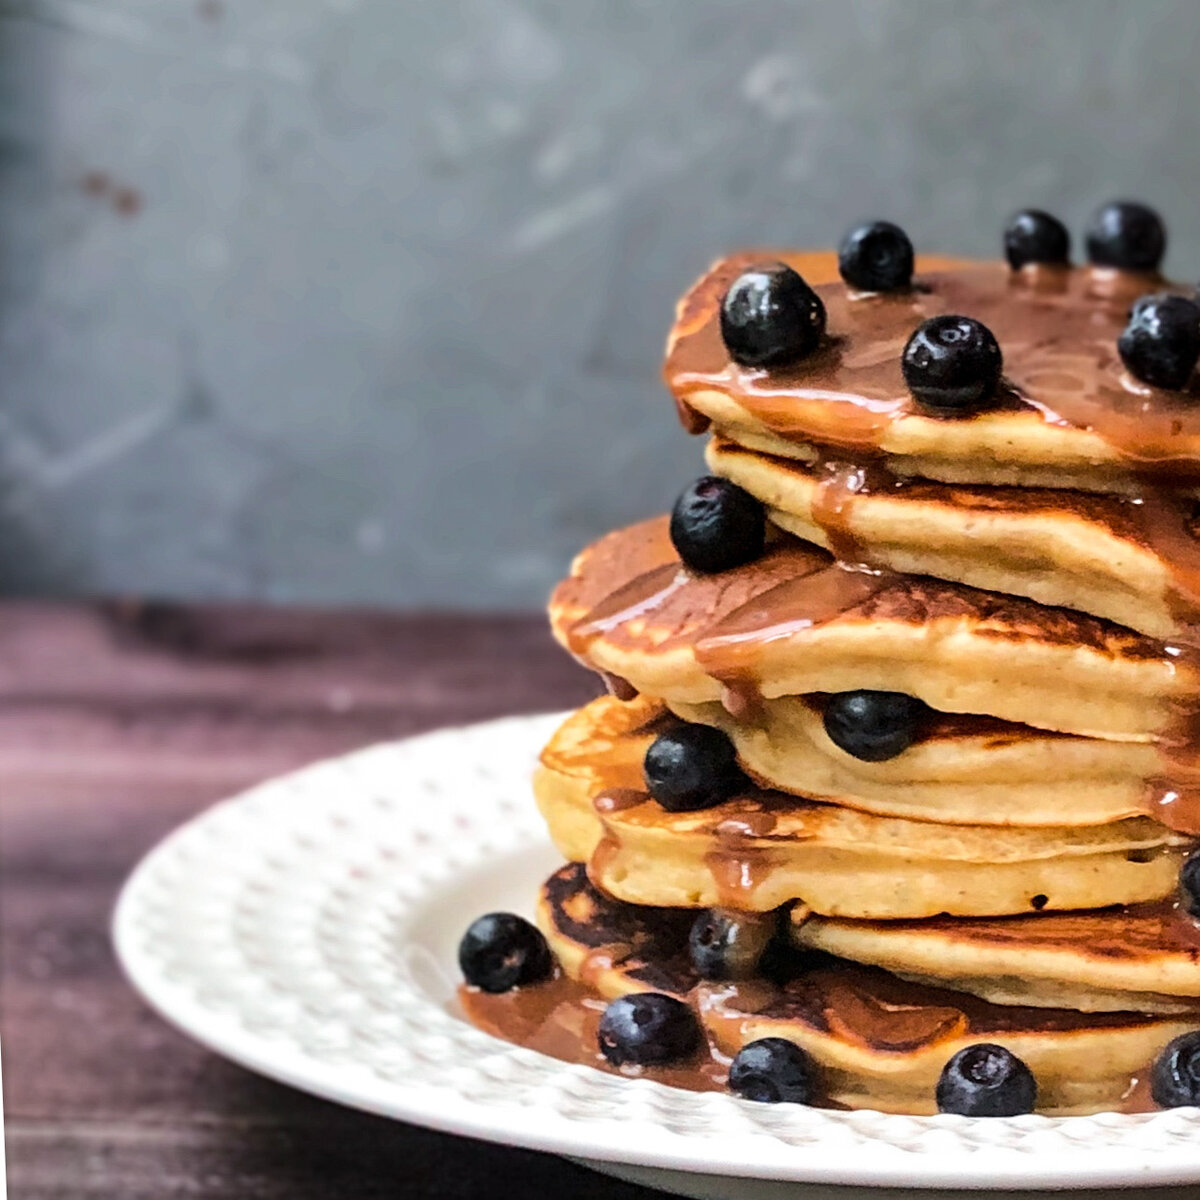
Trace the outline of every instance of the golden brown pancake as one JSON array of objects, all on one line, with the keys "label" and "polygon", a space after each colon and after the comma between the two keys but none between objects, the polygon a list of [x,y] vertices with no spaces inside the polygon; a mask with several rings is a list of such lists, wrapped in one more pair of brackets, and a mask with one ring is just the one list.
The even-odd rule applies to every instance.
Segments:
[{"label": "golden brown pancake", "polygon": [[1162,899],[1173,892],[1189,842],[1146,817],[1087,827],[1009,828],[941,824],[876,816],[783,793],[752,788],[712,808],[696,812],[667,812],[645,792],[640,762],[654,729],[609,730],[581,754],[578,723],[571,717],[549,743],[534,779],[534,793],[553,841],[568,860],[587,863],[591,879],[612,896],[633,904],[686,908],[717,906],[761,913],[798,900],[824,915],[876,919],[915,918],[945,913],[962,916],[1003,915],[1039,910],[1076,909]]},{"label": "golden brown pancake", "polygon": [[995,1003],[1044,1005],[1090,1011],[1190,1012],[1200,1025],[1200,924],[1171,899],[1157,904],[1083,912],[1053,913],[982,920],[942,918],[921,921],[859,922],[831,919],[795,911],[791,930],[797,944],[889,970],[900,976],[976,994]]},{"label": "golden brown pancake", "polygon": [[1188,636],[1200,620],[1200,543],[1191,532],[1196,500],[1151,492],[1143,501],[1051,489],[971,486],[898,479],[878,469],[825,461],[815,449],[796,446],[806,457],[785,458],[752,450],[722,439],[713,439],[706,454],[709,467],[765,502],[770,519],[790,533],[829,549],[844,561],[940,578],[1093,614],[1156,638]]},{"label": "golden brown pancake", "polygon": [[[828,278],[833,256],[769,251],[739,253],[715,264],[681,300],[668,344],[665,378],[695,433],[709,424],[722,436],[759,450],[788,457],[797,443],[834,447],[851,460],[878,459],[895,473],[959,483],[1014,485],[1141,495],[1148,478],[1173,486],[1200,486],[1200,383],[1180,393],[1150,387],[1127,375],[1115,345],[1138,296],[1170,287],[1158,276],[1100,268],[1031,267],[1015,273],[1002,263],[972,264],[946,271],[922,271],[911,291],[889,294],[856,294],[839,281],[816,286],[828,311],[827,336],[821,348],[796,364],[768,369],[741,366],[730,359],[719,334],[719,302],[730,283],[750,266],[782,260],[811,279]],[[963,313],[983,321],[996,336],[1004,356],[1004,379],[996,407],[968,418],[946,418],[923,413],[901,378],[900,360],[906,340],[923,320],[942,313]]]},{"label": "golden brown pancake", "polygon": [[832,802],[879,815],[948,823],[1005,826],[1092,825],[1146,813],[1184,832],[1200,833],[1200,811],[1191,803],[1158,804],[1160,759],[1153,744],[1089,738],[1045,731],[981,716],[933,713],[915,744],[891,760],[870,763],[854,757],[830,741],[822,718],[829,696],[785,697],[762,702],[753,722],[737,721],[718,703],[671,706],[678,717],[723,729],[732,739],[743,767],[761,785]]},{"label": "golden brown pancake", "polygon": [[669,714],[725,730],[735,744],[740,764],[759,785],[880,815],[946,823],[1031,827],[1102,824],[1146,813],[1184,832],[1197,833],[1194,809],[1179,804],[1165,808],[1154,803],[1158,754],[1152,745],[1051,733],[983,717],[933,714],[916,744],[884,763],[856,760],[829,740],[822,717],[828,696],[786,697],[764,702],[753,724],[737,721],[718,703],[667,706],[643,696],[626,703],[605,695],[580,708],[562,726],[542,756],[560,772],[590,774],[604,755],[620,754],[623,777],[637,777],[644,753],[654,736],[671,724]]},{"label": "golden brown pancake", "polygon": [[1177,729],[1181,713],[1200,696],[1200,679],[1190,656],[1174,657],[1162,643],[1093,617],[926,577],[864,574],[839,568],[827,552],[783,535],[755,562],[710,576],[684,570],[669,540],[666,518],[656,518],[606,536],[583,551],[550,599],[551,626],[558,640],[591,668],[626,680],[637,692],[691,705],[725,699],[739,717],[750,717],[755,698],[874,689],[908,693],[943,712],[979,713],[1040,728],[1094,736],[1146,740]]},{"label": "golden brown pancake", "polygon": [[1198,1018],[1111,1013],[1090,1014],[1039,1007],[998,1006],[967,994],[899,980],[885,971],[820,956],[779,964],[774,982],[705,983],[690,964],[685,943],[694,914],[622,904],[594,888],[580,867],[564,867],[546,882],[539,897],[538,923],[568,976],[582,981],[606,1000],[635,991],[658,991],[686,999],[695,1007],[710,1037],[727,1056],[761,1037],[784,1037],[803,1047],[817,1062],[827,1102],[917,1115],[935,1112],[934,1086],[945,1064],[961,1048],[984,1041],[1004,1045],[1028,1064],[1038,1082],[1038,1111],[1062,1115],[1115,1110],[1168,1040],[1196,1026]]}]

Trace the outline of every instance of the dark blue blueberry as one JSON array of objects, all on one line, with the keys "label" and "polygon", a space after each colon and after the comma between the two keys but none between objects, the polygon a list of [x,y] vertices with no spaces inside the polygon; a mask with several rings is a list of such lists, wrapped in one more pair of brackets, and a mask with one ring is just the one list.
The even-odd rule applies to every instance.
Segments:
[{"label": "dark blue blueberry", "polygon": [[1190,1032],[1175,1039],[1164,1049],[1151,1070],[1151,1094],[1155,1103],[1163,1108],[1170,1108],[1200,1105],[1200,1032]]},{"label": "dark blue blueberry", "polygon": [[1180,875],[1181,896],[1182,904],[1188,913],[1195,917],[1200,919],[1200,850],[1196,850],[1186,859],[1182,867]]},{"label": "dark blue blueberry", "polygon": [[1032,1112],[1036,1103],[1037,1087],[1034,1077],[1027,1066],[1007,1049],[997,1045],[984,1043],[968,1047],[958,1052],[944,1068],[936,1088],[937,1105],[940,1112],[977,1117],[1003,1117],[1020,1115]]},{"label": "dark blue blueberry", "polygon": [[1166,248],[1166,232],[1160,217],[1155,211],[1141,203],[1129,201],[1113,201],[1098,209],[1089,223],[1086,234],[1086,245],[1089,260],[1096,265],[1137,271],[1156,271],[1161,261]]},{"label": "dark blue blueberry", "polygon": [[824,715],[824,727],[831,740],[841,749],[855,758],[869,762],[880,762],[896,757],[916,741],[931,711],[924,702],[907,694],[881,691],[861,690],[836,694],[829,698]]},{"label": "dark blue blueberry", "polygon": [[902,371],[906,384],[921,405],[939,416],[968,416],[985,408],[996,393],[1002,370],[1002,354],[994,336],[986,326],[970,317],[948,314],[925,320],[910,338],[902,354]]},{"label": "dark blue blueberry", "polygon": [[652,797],[665,809],[672,812],[693,811],[712,807],[723,802],[745,786],[746,780],[737,763],[735,749],[728,736],[719,729],[700,724],[680,723],[659,735],[647,750],[643,763],[646,786]]},{"label": "dark blue blueberry", "polygon": [[1003,238],[1005,255],[1011,267],[1016,270],[1030,263],[1065,264],[1069,261],[1070,238],[1066,227],[1053,216],[1041,210],[1027,209],[1016,213],[1005,227]]},{"label": "dark blue blueberry", "polygon": [[776,930],[775,914],[754,914],[711,909],[700,913],[693,924],[689,937],[689,951],[692,963],[701,977],[708,981],[746,979],[757,974],[761,960]]},{"label": "dark blue blueberry", "polygon": [[885,220],[858,225],[847,233],[839,246],[838,255],[839,273],[848,285],[864,291],[885,292],[905,290],[910,287],[914,268],[914,251],[911,241],[901,228]]},{"label": "dark blue blueberry", "polygon": [[553,959],[545,939],[535,926],[515,914],[499,912],[483,915],[472,923],[461,940],[458,952],[459,966],[467,983],[489,993],[502,993],[517,987],[542,981],[552,975]]},{"label": "dark blue blueberry", "polygon": [[1127,369],[1141,381],[1161,388],[1180,389],[1186,385],[1200,357],[1200,305],[1183,295],[1155,294],[1141,297],[1133,307],[1128,325],[1118,339],[1118,352]]},{"label": "dark blue blueberry", "polygon": [[671,541],[684,564],[694,570],[705,573],[721,572],[757,559],[764,551],[767,519],[762,503],[736,484],[717,476],[704,476],[694,482],[678,498],[672,511],[669,528]]},{"label": "dark blue blueberry", "polygon": [[687,1004],[668,995],[657,993],[634,993],[613,1001],[606,1008],[598,1027],[598,1045],[605,1058],[614,1065],[663,1065],[685,1058],[697,1048],[701,1039],[701,1031],[696,1018]]},{"label": "dark blue blueberry", "polygon": [[748,1100],[770,1103],[787,1102],[809,1105],[815,1097],[817,1071],[813,1060],[802,1048],[784,1038],[770,1037],[749,1043],[738,1052],[731,1065],[728,1080],[730,1090]]},{"label": "dark blue blueberry", "polygon": [[722,300],[720,318],[722,338],[732,357],[743,365],[768,366],[785,364],[806,356],[817,347],[825,330],[826,312],[821,299],[797,272],[782,264],[772,264],[748,270],[732,283]]}]

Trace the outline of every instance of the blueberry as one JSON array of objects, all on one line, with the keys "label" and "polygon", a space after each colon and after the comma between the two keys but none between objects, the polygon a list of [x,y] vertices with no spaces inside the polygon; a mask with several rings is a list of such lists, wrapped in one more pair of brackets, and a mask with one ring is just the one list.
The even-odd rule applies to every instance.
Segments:
[{"label": "blueberry", "polygon": [[1016,270],[1030,263],[1065,264],[1069,261],[1069,234],[1063,224],[1050,214],[1038,209],[1026,209],[1015,214],[1005,227],[1003,238],[1005,255],[1011,267]]},{"label": "blueberry", "polygon": [[598,1027],[598,1045],[605,1058],[612,1064],[662,1065],[685,1058],[696,1049],[701,1039],[700,1027],[692,1011],[686,1003],[665,994],[648,992],[631,994],[613,1001],[606,1008]]},{"label": "blueberry", "polygon": [[762,503],[736,484],[717,476],[704,476],[697,480],[680,495],[673,508],[669,528],[672,543],[684,564],[696,571],[707,573],[721,572],[757,559],[764,551],[767,519]]},{"label": "blueberry", "polygon": [[1168,1044],[1154,1064],[1151,1073],[1151,1095],[1156,1104],[1163,1108],[1170,1108],[1200,1105],[1200,1032],[1191,1032],[1178,1037]]},{"label": "blueberry", "polygon": [[902,355],[902,372],[907,385],[919,403],[939,416],[966,416],[984,408],[997,391],[1002,369],[1002,354],[994,336],[986,326],[970,317],[949,314],[934,317],[923,322],[908,340]]},{"label": "blueberry", "polygon": [[764,953],[775,932],[775,921],[760,916],[717,909],[703,911],[696,919],[689,934],[689,952],[692,963],[701,978],[712,981],[746,979],[756,975]]},{"label": "blueberry", "polygon": [[806,356],[817,347],[825,329],[826,313],[821,299],[797,272],[782,264],[772,264],[747,271],[732,283],[722,300],[720,317],[722,338],[732,357],[743,365],[766,366],[785,364]]},{"label": "blueberry", "polygon": [[1155,271],[1162,260],[1166,244],[1166,232],[1160,217],[1155,211],[1140,203],[1128,201],[1113,201],[1097,209],[1086,230],[1086,244],[1089,260],[1096,265],[1132,270]]},{"label": "blueberry", "polygon": [[749,1043],[740,1050],[733,1060],[729,1071],[728,1084],[731,1091],[748,1100],[770,1103],[786,1102],[809,1104],[814,1099],[817,1070],[812,1059],[802,1048],[784,1038],[768,1037]]},{"label": "blueberry", "polygon": [[836,746],[855,758],[869,762],[880,762],[896,757],[916,741],[931,710],[924,702],[907,694],[881,691],[862,690],[836,694],[829,699],[824,716],[825,731]]},{"label": "blueberry", "polygon": [[678,812],[693,811],[712,807],[729,798],[744,786],[746,781],[737,763],[735,749],[728,736],[719,729],[700,724],[681,723],[659,735],[647,750],[643,763],[646,786],[652,797],[667,811]]},{"label": "blueberry", "polygon": [[1036,1103],[1037,1087],[1034,1077],[1027,1066],[1017,1057],[1001,1046],[983,1043],[967,1047],[954,1055],[943,1070],[936,1088],[937,1107],[940,1112],[977,1117],[1003,1117],[1020,1115],[1032,1112]]},{"label": "blueberry", "polygon": [[1121,359],[1130,372],[1142,382],[1167,389],[1181,389],[1186,385],[1200,356],[1200,305],[1183,295],[1157,294],[1141,297],[1134,306],[1128,324],[1116,343]]},{"label": "blueberry", "polygon": [[501,993],[548,978],[553,971],[553,959],[545,939],[536,927],[515,914],[499,912],[482,915],[472,923],[461,940],[458,952],[459,966],[467,983],[489,993]]},{"label": "blueberry", "polygon": [[844,236],[838,251],[839,271],[844,281],[852,287],[866,291],[885,292],[905,290],[910,286],[914,268],[914,253],[911,241],[901,228],[885,220],[855,226]]},{"label": "blueberry", "polygon": [[1192,853],[1185,861],[1181,869],[1180,880],[1183,906],[1189,914],[1200,919],[1200,849]]}]

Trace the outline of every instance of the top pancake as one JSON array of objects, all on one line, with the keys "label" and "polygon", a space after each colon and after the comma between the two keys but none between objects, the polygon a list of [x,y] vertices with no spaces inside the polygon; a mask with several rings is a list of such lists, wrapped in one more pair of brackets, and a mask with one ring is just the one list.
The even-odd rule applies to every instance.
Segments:
[{"label": "top pancake", "polygon": [[827,552],[782,535],[756,562],[711,576],[685,570],[670,541],[665,517],[609,534],[581,553],[549,602],[552,627],[558,640],[593,669],[623,678],[642,694],[685,705],[723,699],[733,710],[761,698],[875,689],[913,694],[941,712],[974,712],[1060,732],[1142,740],[1179,731],[1182,712],[1200,695],[1200,681],[1189,657],[1175,657],[1159,642],[1083,614],[917,576],[862,574],[841,569]]},{"label": "top pancake", "polygon": [[[999,262],[920,272],[912,291],[890,294],[856,293],[836,279],[836,261],[830,254],[765,251],[737,254],[716,263],[681,300],[669,339],[665,376],[690,430],[698,433],[710,423],[721,435],[749,447],[788,457],[798,442],[836,448],[852,459],[878,458],[896,473],[957,483],[1007,484],[1138,495],[1148,480],[1174,487],[1200,487],[1200,383],[1178,393],[1147,386],[1127,375],[1115,345],[1137,297],[1171,287],[1160,276],[1095,267],[1031,267],[1015,272]],[[751,265],[785,261],[816,286],[828,312],[826,341],[815,353],[791,365],[766,369],[741,366],[730,358],[720,337],[719,302],[731,282]],[[977,317],[994,332],[1004,356],[1004,383],[997,407],[968,418],[944,418],[923,414],[903,382],[900,361],[906,340],[922,321],[945,312]]]}]

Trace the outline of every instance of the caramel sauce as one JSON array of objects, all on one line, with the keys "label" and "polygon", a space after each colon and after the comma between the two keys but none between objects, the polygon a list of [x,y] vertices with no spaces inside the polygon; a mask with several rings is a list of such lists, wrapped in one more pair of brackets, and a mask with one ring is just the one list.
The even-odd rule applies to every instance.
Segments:
[{"label": "caramel sauce", "polygon": [[617,675],[607,672],[599,672],[608,693],[617,699],[626,702],[634,700],[639,694],[629,681]]},{"label": "caramel sauce", "polygon": [[602,977],[619,963],[629,957],[633,952],[632,943],[615,943],[594,948],[584,958],[579,969],[579,981],[585,988],[596,989]]},{"label": "caramel sauce", "polygon": [[721,704],[731,717],[744,724],[752,725],[760,722],[764,714],[764,699],[757,687],[751,680],[743,679],[724,683],[721,690]]},{"label": "caramel sauce", "polygon": [[586,1065],[611,1074],[647,1079],[693,1091],[721,1091],[725,1088],[730,1060],[705,1038],[697,1052],[685,1061],[667,1066],[612,1066],[598,1049],[598,1026],[607,1002],[588,986],[560,976],[554,980],[501,994],[490,994],[465,986],[459,987],[459,1001],[467,1018],[478,1028],[501,1039],[569,1063]]},{"label": "caramel sauce", "polygon": [[746,604],[712,621],[694,647],[697,660],[705,672],[729,686],[746,686],[759,676],[763,651],[772,642],[827,623],[854,610],[896,582],[897,576],[882,572],[872,574],[850,570],[835,562],[805,575],[775,585]]},{"label": "caramel sauce", "polygon": [[1153,1065],[1149,1065],[1138,1074],[1132,1077],[1128,1091],[1124,1095],[1117,1111],[1127,1115],[1147,1114],[1161,1111],[1152,1098],[1150,1076]]},{"label": "caramel sauce", "polygon": [[820,464],[820,480],[812,499],[811,512],[814,523],[824,532],[828,547],[838,562],[847,567],[868,567],[870,562],[868,549],[854,533],[852,521],[855,500],[860,496],[868,493],[870,485],[870,468],[866,465],[831,460]]},{"label": "caramel sauce", "polygon": [[704,433],[711,425],[710,418],[699,412],[682,397],[674,397],[678,417],[683,428],[689,435],[698,435]]},{"label": "caramel sauce", "polygon": [[967,1032],[968,1020],[959,1008],[885,1000],[851,984],[845,983],[826,988],[824,1019],[832,1033],[842,1040],[891,1053],[901,1053],[952,1039]]},{"label": "caramel sauce", "polygon": [[625,811],[647,802],[648,798],[646,791],[630,787],[611,788],[601,792],[593,800],[593,808],[600,816]]},{"label": "caramel sauce", "polygon": [[767,809],[755,809],[747,805],[738,816],[721,821],[714,829],[715,848],[705,855],[705,863],[716,886],[720,907],[746,911],[751,907],[755,892],[769,877],[776,863],[771,848],[757,844],[759,840],[769,836],[776,826],[776,815]]},{"label": "caramel sauce", "polygon": [[906,418],[925,418],[904,384],[900,364],[904,344],[921,321],[943,313],[965,313],[982,321],[995,334],[1004,354],[1004,378],[998,406],[989,416],[1039,417],[1044,423],[1092,432],[1114,448],[1131,469],[1177,483],[1200,483],[1200,383],[1178,392],[1150,387],[1127,376],[1115,347],[1133,302],[1147,292],[1171,287],[1159,277],[1087,267],[1016,273],[1000,262],[923,275],[918,288],[895,294],[852,294],[839,282],[816,286],[828,313],[826,342],[814,353],[796,364],[770,370],[739,365],[727,354],[719,330],[719,301],[734,278],[751,265],[798,256],[755,253],[734,256],[718,264],[684,299],[669,348],[665,371],[668,387],[684,404],[694,391],[718,391],[781,437],[851,449],[855,460],[881,452],[893,423]]},{"label": "caramel sauce", "polygon": [[619,840],[606,825],[603,825],[604,832],[593,850],[587,866],[588,877],[595,887],[602,889],[604,876],[608,873],[615,858],[620,854],[621,848]]},{"label": "caramel sauce", "polygon": [[672,553],[672,559],[631,577],[623,584],[615,589],[588,612],[586,619],[572,626],[568,634],[570,648],[575,655],[584,656],[590,640],[616,632],[645,615],[663,609],[671,597],[687,584],[689,576]]},{"label": "caramel sauce", "polygon": [[[1182,833],[1200,836],[1200,697],[1192,697],[1189,703],[1179,703],[1170,727],[1161,734],[1156,744],[1161,771],[1160,775],[1147,781],[1142,798],[1142,807],[1146,813],[1167,827]],[[1186,669],[1195,673],[1200,667],[1200,642],[1185,642],[1180,638],[1175,645],[1166,647],[1167,659],[1173,669]],[[1195,634],[1198,628],[1193,625],[1188,632]]]},{"label": "caramel sauce", "polygon": [[[789,1011],[787,992],[760,980],[741,983],[703,984],[689,998],[702,1020],[704,1038],[693,1056],[667,1067],[615,1067],[599,1052],[598,1031],[607,1003],[590,985],[560,976],[539,984],[495,995],[463,985],[458,990],[458,1003],[473,1026],[513,1045],[628,1079],[650,1079],[691,1092],[725,1092],[732,1057],[749,1039],[749,1023],[760,1015],[784,1015]],[[848,984],[844,989],[824,989],[821,1002],[823,1027],[855,1045],[900,1055],[971,1032],[970,1023],[956,1006],[940,1009],[883,1001]],[[1128,1114],[1159,1111],[1150,1093],[1149,1066],[1134,1076],[1116,1111]],[[847,1107],[825,1097],[816,1100],[820,1108],[843,1109]]]}]

